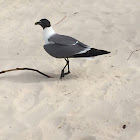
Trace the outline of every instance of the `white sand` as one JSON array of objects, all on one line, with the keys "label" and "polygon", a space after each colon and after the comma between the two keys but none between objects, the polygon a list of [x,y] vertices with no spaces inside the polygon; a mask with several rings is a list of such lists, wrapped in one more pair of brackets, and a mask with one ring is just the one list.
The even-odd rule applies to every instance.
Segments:
[{"label": "white sand", "polygon": [[[119,0],[115,1],[111,0],[52,0],[0,0],[0,70],[4,70],[19,67],[27,67],[34,68],[56,77],[53,79],[49,79],[35,72],[25,71],[19,71],[7,73],[0,76],[0,140],[140,140],[140,51],[136,52],[127,60],[131,52],[140,48],[140,0]],[[91,46],[100,49],[104,49],[112,52],[111,54],[97,57],[89,61],[84,59],[70,59],[71,74],[65,77],[63,81],[59,80],[61,70],[65,64],[64,59],[56,59],[48,55],[43,48],[44,43],[42,35],[42,29],[38,26],[34,26],[35,22],[42,18],[47,18],[51,21],[56,32],[63,34],[70,35]],[[55,24],[66,16],[63,21],[56,25]],[[123,130],[123,125],[127,126]],[[74,15],[75,11],[79,13]]]}]

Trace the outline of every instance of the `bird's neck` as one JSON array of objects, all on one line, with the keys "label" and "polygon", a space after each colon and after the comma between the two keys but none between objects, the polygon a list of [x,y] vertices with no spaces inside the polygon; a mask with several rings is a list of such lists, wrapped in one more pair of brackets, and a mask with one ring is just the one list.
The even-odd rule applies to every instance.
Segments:
[{"label": "bird's neck", "polygon": [[45,43],[45,44],[49,44],[49,43],[48,39],[55,34],[56,34],[52,27],[47,27],[49,28],[45,28],[43,31],[43,35]]}]

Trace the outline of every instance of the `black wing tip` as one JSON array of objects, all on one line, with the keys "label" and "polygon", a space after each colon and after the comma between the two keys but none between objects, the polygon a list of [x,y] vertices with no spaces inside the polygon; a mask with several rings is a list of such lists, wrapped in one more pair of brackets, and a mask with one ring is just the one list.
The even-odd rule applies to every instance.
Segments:
[{"label": "black wing tip", "polygon": [[112,52],[110,52],[105,50],[100,50],[92,48],[90,48],[92,49],[86,52],[87,53],[77,54],[72,57],[92,57],[100,55],[108,54]]},{"label": "black wing tip", "polygon": [[108,54],[112,52],[104,51],[104,54]]},{"label": "black wing tip", "polygon": [[95,48],[91,49],[96,53],[94,54],[101,55],[107,54],[111,53],[111,52],[104,50],[93,49]]}]

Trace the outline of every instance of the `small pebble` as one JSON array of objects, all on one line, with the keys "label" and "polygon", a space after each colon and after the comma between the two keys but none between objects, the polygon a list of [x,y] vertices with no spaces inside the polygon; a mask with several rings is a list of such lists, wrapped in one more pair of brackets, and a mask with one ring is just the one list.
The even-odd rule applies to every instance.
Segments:
[{"label": "small pebble", "polygon": [[122,125],[124,126],[121,128],[125,129],[126,127],[126,125]]}]

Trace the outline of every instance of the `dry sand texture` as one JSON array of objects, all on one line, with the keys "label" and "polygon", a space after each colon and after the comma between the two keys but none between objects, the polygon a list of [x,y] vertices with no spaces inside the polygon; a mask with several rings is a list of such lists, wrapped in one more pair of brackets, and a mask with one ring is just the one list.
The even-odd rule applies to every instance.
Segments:
[{"label": "dry sand texture", "polygon": [[[49,79],[35,72],[25,71],[10,72],[6,74],[0,75],[0,140],[140,140],[140,51],[133,53],[129,60],[127,60],[131,52],[140,48],[140,0],[119,0],[115,1],[111,0],[41,0],[0,0],[0,70],[9,69],[19,67],[29,67],[38,69],[55,77],[54,79]],[[62,59],[56,59],[48,55],[43,48],[44,43],[42,35],[42,29],[38,26],[34,26],[35,22],[43,18],[48,18],[51,22],[56,32],[72,36],[89,45],[96,48],[111,51],[111,54],[97,57],[90,61],[83,59],[70,59],[71,74],[65,77],[63,81],[59,81],[60,72],[66,62]],[[65,19],[57,24],[56,23],[65,17]],[[123,125],[127,126],[123,130]]]}]

